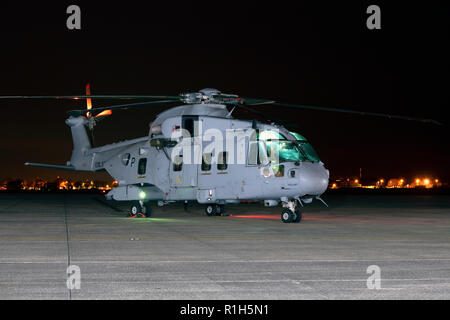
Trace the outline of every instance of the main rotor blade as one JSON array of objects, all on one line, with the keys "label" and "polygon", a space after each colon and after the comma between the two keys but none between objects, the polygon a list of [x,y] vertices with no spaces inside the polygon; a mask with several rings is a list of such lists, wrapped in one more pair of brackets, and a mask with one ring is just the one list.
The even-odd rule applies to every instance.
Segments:
[{"label": "main rotor blade", "polygon": [[[266,120],[281,124],[285,126],[298,127],[298,124],[294,123],[291,123],[276,117],[269,116],[266,114],[262,112],[256,110],[252,108],[247,107],[248,104],[245,105],[232,103],[234,104],[229,104],[232,106],[242,109],[260,116]],[[250,104],[253,105],[257,105],[255,104]]]},{"label": "main rotor blade", "polygon": [[352,110],[327,107],[291,104],[281,103],[276,102],[272,104],[275,105],[293,108],[304,109],[316,110],[323,111],[327,111],[345,113],[371,116],[382,117],[392,119],[410,120],[442,125],[442,123],[432,119],[423,118],[419,118],[407,116],[397,115],[386,114],[382,113],[368,112]]},{"label": "main rotor blade", "polygon": [[[102,107],[94,108],[90,109],[90,111],[93,115],[101,112],[106,110],[123,109],[142,107],[146,107],[152,105],[162,105],[170,103],[174,103],[177,101],[171,100],[162,100],[160,101],[152,101],[137,103],[127,104],[117,105]],[[74,116],[80,116],[85,115],[86,111],[87,110],[72,110],[67,112],[69,115]]]},{"label": "main rotor blade", "polygon": [[251,98],[247,98],[239,97],[241,98],[237,99],[238,102],[242,101],[243,103],[244,104],[248,106],[264,105],[271,104],[275,103],[277,101],[272,100],[260,99]]},{"label": "main rotor blade", "polygon": [[243,103],[241,104],[248,105],[256,105],[269,104],[286,107],[293,108],[302,109],[306,109],[322,111],[327,111],[345,113],[371,116],[382,117],[392,119],[396,119],[417,121],[439,125],[443,124],[433,119],[411,117],[409,116],[395,115],[380,113],[359,111],[355,110],[343,109],[329,107],[325,107],[305,105],[290,104],[277,102],[269,100],[257,99],[247,98],[243,98]]},{"label": "main rotor blade", "polygon": [[179,100],[182,98],[179,96],[164,96],[142,95],[64,95],[60,96],[0,96],[0,99],[70,99],[74,100],[85,99],[107,99],[114,100],[118,99],[119,100],[123,99],[125,100],[154,99]]}]

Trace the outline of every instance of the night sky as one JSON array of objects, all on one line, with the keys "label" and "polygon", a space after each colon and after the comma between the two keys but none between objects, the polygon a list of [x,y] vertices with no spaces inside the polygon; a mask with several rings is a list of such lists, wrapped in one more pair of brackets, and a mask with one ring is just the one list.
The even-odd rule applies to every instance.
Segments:
[{"label": "night sky", "polygon": [[[266,106],[258,108],[269,116],[286,119],[299,125],[298,131],[309,139],[334,178],[342,176],[358,176],[361,167],[364,176],[412,178],[425,175],[449,180],[450,149],[448,139],[449,71],[449,11],[439,1],[418,5],[403,1],[395,6],[377,2],[321,2],[313,7],[298,1],[265,5],[260,1],[240,2],[208,2],[180,5],[177,1],[157,6],[151,1],[134,3],[130,1],[89,4],[61,1],[56,4],[39,1],[32,5],[17,1],[12,4],[0,4],[0,95],[62,95],[83,94],[86,83],[91,83],[92,94],[175,94],[210,87],[248,97],[273,99],[281,102],[323,106],[432,118],[445,124],[440,126],[417,122],[385,119],[320,111],[298,110]],[[107,174],[73,173],[22,166],[25,161],[62,164],[71,158],[72,143],[69,128],[64,124],[67,110],[86,108],[83,101],[9,101],[0,101],[0,180],[10,177],[53,179],[58,175],[75,178],[106,178]],[[149,124],[164,106],[116,113],[96,126],[96,145],[147,135]],[[66,28],[66,7],[77,3],[82,9],[82,31],[71,31]],[[366,27],[366,9],[369,4],[381,5],[382,29],[370,31]],[[93,100],[94,107],[122,103],[118,101]],[[252,117],[248,114],[236,112],[235,116]]]}]

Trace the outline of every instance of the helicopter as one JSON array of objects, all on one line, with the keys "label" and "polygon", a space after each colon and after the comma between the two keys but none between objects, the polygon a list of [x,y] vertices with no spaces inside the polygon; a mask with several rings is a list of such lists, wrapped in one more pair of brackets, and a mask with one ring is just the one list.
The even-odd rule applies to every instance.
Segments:
[{"label": "helicopter", "polygon": [[[88,84],[85,95],[73,96],[0,96],[0,99],[86,99],[87,109],[69,111],[65,122],[70,127],[73,143],[71,159],[64,165],[45,164],[28,162],[24,165],[64,170],[97,172],[106,170],[119,184],[105,195],[107,200],[126,201],[132,202],[128,213],[128,217],[150,217],[152,213],[150,201],[156,201],[159,207],[181,201],[187,209],[188,201],[195,201],[205,206],[206,216],[227,216],[226,205],[251,200],[260,201],[270,207],[281,205],[281,221],[285,223],[299,223],[302,219],[301,207],[315,200],[327,205],[321,197],[328,187],[330,174],[309,141],[299,133],[288,130],[280,121],[267,123],[261,121],[233,118],[233,112],[238,108],[260,115],[264,115],[254,107],[261,105],[271,105],[292,108],[339,112],[440,124],[436,120],[325,107],[281,103],[272,100],[241,97],[234,94],[225,94],[216,89],[204,89],[172,96],[136,95],[91,95]],[[93,147],[93,131],[97,122],[111,115],[114,110],[177,104],[159,114],[149,125],[149,135],[142,137],[97,147]],[[95,99],[142,100],[147,101],[93,108],[91,101]]]}]

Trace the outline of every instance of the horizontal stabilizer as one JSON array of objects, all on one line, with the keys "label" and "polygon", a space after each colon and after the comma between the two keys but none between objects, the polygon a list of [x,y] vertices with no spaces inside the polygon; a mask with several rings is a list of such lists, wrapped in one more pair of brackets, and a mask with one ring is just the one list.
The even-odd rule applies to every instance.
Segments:
[{"label": "horizontal stabilizer", "polygon": [[28,162],[24,164],[27,166],[31,166],[48,168],[53,169],[65,170],[74,171],[76,170],[75,167],[71,166],[57,165],[46,164],[36,163],[30,163]]}]

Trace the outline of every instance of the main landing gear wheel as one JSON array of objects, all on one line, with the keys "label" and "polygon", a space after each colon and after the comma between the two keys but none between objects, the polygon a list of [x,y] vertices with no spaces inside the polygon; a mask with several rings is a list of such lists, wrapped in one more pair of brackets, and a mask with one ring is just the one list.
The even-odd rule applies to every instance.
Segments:
[{"label": "main landing gear wheel", "polygon": [[226,210],[226,206],[224,205],[219,205],[219,211],[218,215],[227,216],[229,216],[229,214]]},{"label": "main landing gear wheel", "polygon": [[282,222],[286,223],[290,223],[296,218],[295,213],[291,211],[292,210],[286,208],[285,210],[284,208],[281,214],[281,218]]},{"label": "main landing gear wheel", "polygon": [[292,222],[297,223],[299,223],[302,219],[302,214],[300,210],[296,209],[294,213],[295,217]]},{"label": "main landing gear wheel", "polygon": [[136,218],[138,213],[139,213],[140,206],[139,203],[133,203],[129,210],[128,215],[128,217],[135,218]]},{"label": "main landing gear wheel", "polygon": [[146,218],[151,216],[152,212],[151,206],[147,203],[144,203],[141,207],[141,211],[140,213],[142,218]]},{"label": "main landing gear wheel", "polygon": [[205,209],[205,211],[208,217],[209,216],[216,216],[218,212],[217,207],[217,205],[213,204],[209,205],[207,205]]},{"label": "main landing gear wheel", "polygon": [[137,202],[135,203],[133,203],[129,211],[128,217],[135,218],[141,217],[142,218],[146,218],[150,216],[151,216],[151,207],[148,205],[150,204]]}]

